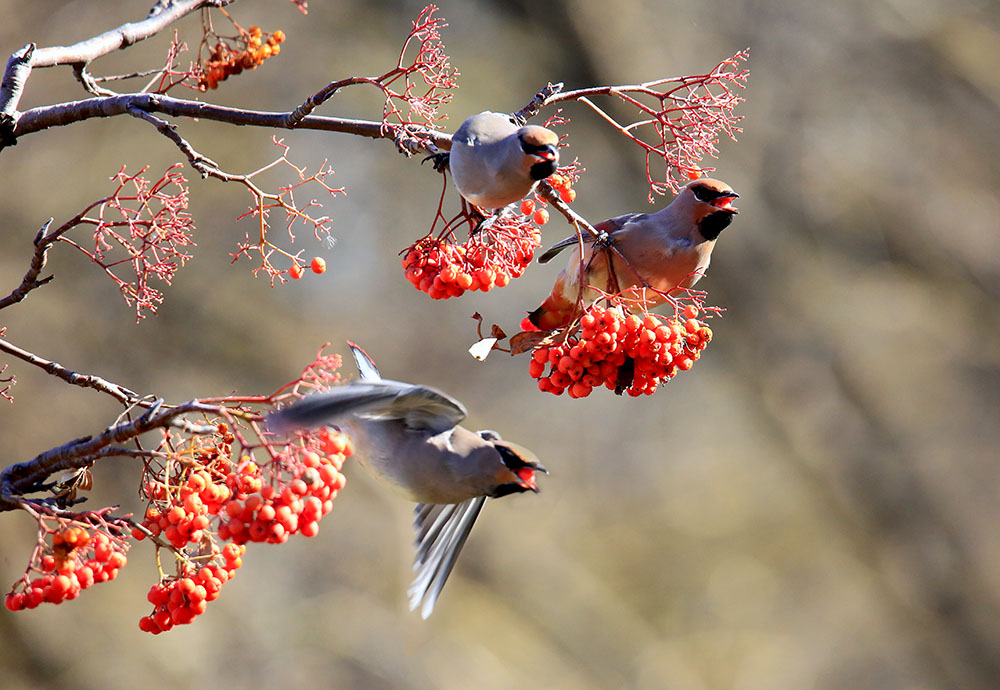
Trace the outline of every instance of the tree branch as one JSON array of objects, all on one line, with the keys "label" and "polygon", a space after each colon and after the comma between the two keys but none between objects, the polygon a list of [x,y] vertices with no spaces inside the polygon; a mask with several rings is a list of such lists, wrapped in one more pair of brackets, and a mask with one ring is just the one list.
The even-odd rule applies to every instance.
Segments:
[{"label": "tree branch", "polygon": [[560,82],[554,84],[550,82],[533,97],[531,101],[522,108],[513,114],[513,117],[523,125],[529,119],[537,114],[543,107],[552,102],[553,96],[562,90],[564,84]]},{"label": "tree branch", "polygon": [[8,61],[0,87],[0,147],[17,143],[13,133],[17,118],[16,114],[18,105],[26,82],[32,69],[32,59],[35,49],[35,44],[29,43],[11,55]]},{"label": "tree branch", "polygon": [[377,139],[389,139],[394,141],[401,136],[417,133],[436,147],[450,150],[451,138],[448,134],[417,125],[391,125],[381,122],[311,115],[297,117],[296,111],[278,112],[247,110],[182,99],[159,94],[126,94],[115,96],[99,97],[30,109],[22,113],[13,132],[15,138],[59,126],[94,118],[131,114],[133,109],[162,113],[173,116],[204,119],[244,126],[291,129],[295,128],[345,133]]},{"label": "tree branch", "polygon": [[56,362],[45,359],[20,348],[5,340],[0,339],[0,350],[42,369],[47,373],[57,377],[71,384],[100,391],[110,395],[123,404],[130,405],[137,401],[139,397],[137,393],[95,375],[80,374],[69,370]]},{"label": "tree branch", "polygon": [[137,420],[112,426],[96,437],[82,437],[45,452],[26,462],[10,465],[0,475],[0,512],[17,509],[20,504],[17,497],[21,494],[32,491],[52,474],[87,467],[98,458],[117,454],[117,450],[112,446],[135,438],[153,429],[168,425],[171,420],[186,413],[203,411],[205,407],[195,400],[164,411],[160,410],[162,401],[158,401]]},{"label": "tree branch", "polygon": [[53,241],[57,238],[57,234],[49,235],[48,230],[54,220],[50,218],[39,230],[36,234],[34,241],[35,250],[28,270],[25,274],[20,285],[16,288],[6,297],[0,299],[0,310],[24,299],[30,291],[47,283],[52,280],[54,276],[48,276],[39,280],[39,275],[47,260],[47,252]]},{"label": "tree branch", "polygon": [[192,12],[205,7],[223,7],[237,0],[178,0],[169,6],[157,3],[147,18],[141,21],[127,23],[94,37],[69,46],[56,46],[36,50],[31,61],[31,67],[49,67],[67,64],[85,64],[116,50],[125,48],[153,36],[172,23]]}]

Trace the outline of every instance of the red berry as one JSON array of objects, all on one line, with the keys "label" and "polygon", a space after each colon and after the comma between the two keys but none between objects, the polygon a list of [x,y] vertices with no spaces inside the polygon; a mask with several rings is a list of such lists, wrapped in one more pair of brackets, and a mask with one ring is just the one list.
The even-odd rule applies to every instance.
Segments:
[{"label": "red berry", "polygon": [[304,274],[304,270],[303,267],[297,264],[293,264],[289,270],[289,274],[292,279],[297,280],[301,278]]},{"label": "red berry", "polygon": [[316,257],[311,260],[310,267],[313,272],[317,274],[321,274],[325,272],[326,268],[326,263],[324,259],[320,257]]}]

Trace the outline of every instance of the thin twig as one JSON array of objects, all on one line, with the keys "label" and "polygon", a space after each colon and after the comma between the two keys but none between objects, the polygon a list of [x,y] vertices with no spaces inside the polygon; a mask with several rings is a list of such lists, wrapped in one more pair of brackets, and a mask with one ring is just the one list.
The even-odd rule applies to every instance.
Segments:
[{"label": "thin twig", "polygon": [[0,339],[0,350],[19,359],[42,369],[46,372],[71,384],[87,388],[91,388],[110,395],[123,404],[132,404],[139,396],[133,391],[95,375],[80,374],[72,371],[53,361],[48,360],[22,349],[3,339]]},{"label": "thin twig", "polygon": [[25,274],[19,286],[14,289],[9,295],[0,300],[0,310],[23,300],[31,290],[46,284],[52,280],[54,276],[49,276],[40,279],[39,276],[46,263],[48,250],[55,238],[47,234],[53,220],[51,217],[37,232],[33,242],[35,249],[28,270]]}]

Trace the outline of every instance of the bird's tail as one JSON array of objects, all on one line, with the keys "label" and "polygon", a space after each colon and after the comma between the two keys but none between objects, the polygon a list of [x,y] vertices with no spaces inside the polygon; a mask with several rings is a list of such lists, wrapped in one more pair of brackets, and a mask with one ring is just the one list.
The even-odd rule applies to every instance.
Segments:
[{"label": "bird's tail", "polygon": [[381,380],[381,376],[377,367],[371,357],[359,346],[351,341],[346,341],[350,348],[359,372],[361,380]]},{"label": "bird's tail", "polygon": [[413,567],[415,575],[408,592],[410,599],[410,609],[414,610],[420,605],[422,618],[426,619],[432,612],[437,599],[451,572],[474,524],[486,501],[486,497],[475,497],[459,504],[417,504],[415,508],[416,554]]},{"label": "bird's tail", "polygon": [[528,313],[527,320],[532,326],[541,330],[553,330],[566,326],[572,318],[576,309],[576,302],[566,297],[563,276],[559,275],[551,293],[538,308]]}]

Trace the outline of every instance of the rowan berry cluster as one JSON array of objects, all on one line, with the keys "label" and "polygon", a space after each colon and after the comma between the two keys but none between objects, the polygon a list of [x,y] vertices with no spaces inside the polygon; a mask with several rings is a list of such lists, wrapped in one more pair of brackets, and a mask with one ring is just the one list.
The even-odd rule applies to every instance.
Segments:
[{"label": "rowan berry cluster", "polygon": [[214,89],[230,76],[239,74],[246,69],[254,69],[267,59],[280,53],[280,45],[285,39],[284,31],[279,30],[267,35],[257,26],[252,26],[246,31],[241,31],[238,41],[239,46],[230,46],[223,40],[219,40],[211,50],[208,58],[202,66],[202,75],[198,85],[201,90]]},{"label": "rowan berry cluster", "polygon": [[561,395],[565,391],[572,398],[586,397],[594,388],[602,386],[637,396],[642,394],[651,395],[659,385],[670,380],[680,371],[689,370],[711,340],[713,331],[697,318],[699,310],[689,305],[681,314],[667,318],[651,314],[632,314],[620,306],[605,308],[595,304],[581,315],[579,333],[560,344],[541,346],[533,350],[528,373],[537,380],[540,391]]},{"label": "rowan berry cluster", "polygon": [[148,466],[143,491],[150,500],[142,525],[133,530],[133,536],[141,540],[148,534],[167,541],[174,549],[180,563],[177,575],[160,581],[148,594],[155,611],[140,621],[141,630],[156,633],[193,621],[218,594],[221,586],[236,573],[248,542],[282,543],[295,533],[310,537],[319,533],[318,521],[333,508],[333,500],[346,482],[340,471],[345,458],[353,453],[352,441],[339,431],[328,429],[302,434],[282,450],[273,447],[269,462],[260,466],[249,454],[233,459],[231,446],[235,439],[227,424],[220,423],[212,441],[193,438],[190,447],[177,449],[180,462],[165,463],[163,467]]},{"label": "rowan berry cluster", "polygon": [[114,538],[95,528],[91,531],[81,526],[71,526],[52,534],[52,544],[38,554],[38,561],[30,568],[42,574],[29,581],[26,576],[5,599],[5,606],[12,611],[34,608],[44,602],[56,604],[78,597],[81,591],[90,588],[93,584],[113,580],[127,561],[125,553],[128,544],[122,539]]},{"label": "rowan berry cluster", "polygon": [[345,483],[345,478],[339,471],[346,455],[350,455],[350,442],[341,433],[323,429],[325,456],[313,451],[304,451],[298,463],[289,463],[290,479],[264,485],[260,478],[260,469],[253,461],[244,463],[234,482],[233,498],[226,503],[218,531],[218,538],[238,544],[249,542],[285,543],[291,535],[299,533],[307,537],[317,536],[319,530],[318,521],[332,509],[334,499]]},{"label": "rowan berry cluster", "polygon": [[[189,543],[199,544],[204,537],[204,532],[210,525],[210,515],[218,515],[222,505],[232,495],[229,486],[213,482],[211,474],[204,470],[199,470],[191,473],[177,491],[178,502],[167,501],[168,490],[164,484],[153,481],[147,482],[146,493],[161,505],[151,504],[147,509],[142,525],[154,536],[161,536],[177,549],[182,548]],[[133,536],[141,541],[146,534],[136,527],[133,531]]]},{"label": "rowan berry cluster", "polygon": [[139,620],[139,629],[155,634],[170,630],[176,625],[189,624],[198,616],[206,611],[208,603],[218,598],[223,584],[233,578],[241,564],[247,547],[228,543],[217,556],[221,555],[224,564],[209,563],[198,569],[193,565],[187,565],[178,577],[164,579],[150,588],[146,598],[154,607],[153,612]]},{"label": "rowan berry cluster", "polygon": [[464,244],[458,244],[446,239],[427,237],[417,241],[406,253],[402,262],[406,277],[414,286],[434,299],[457,297],[470,290],[488,291],[496,287],[505,287],[512,278],[520,277],[531,262],[535,251],[540,245],[540,234],[537,228],[522,218],[501,217],[486,220],[491,226],[474,235]]}]

